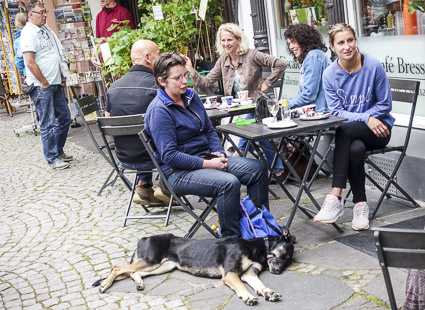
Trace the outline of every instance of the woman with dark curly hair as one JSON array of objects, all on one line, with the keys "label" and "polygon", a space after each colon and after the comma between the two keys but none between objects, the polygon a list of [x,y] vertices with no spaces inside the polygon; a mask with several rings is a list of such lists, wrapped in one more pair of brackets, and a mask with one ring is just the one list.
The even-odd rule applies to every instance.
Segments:
[{"label": "woman with dark curly hair", "polygon": [[324,71],[331,63],[329,59],[326,55],[327,48],[323,43],[321,34],[315,28],[305,24],[295,24],[288,27],[284,35],[286,40],[289,53],[293,56],[294,60],[302,64],[300,75],[300,79],[297,96],[293,98],[288,99],[291,108],[304,106],[311,104],[316,104],[316,112],[328,112],[328,107],[326,103],[325,93],[322,84],[322,75]]}]

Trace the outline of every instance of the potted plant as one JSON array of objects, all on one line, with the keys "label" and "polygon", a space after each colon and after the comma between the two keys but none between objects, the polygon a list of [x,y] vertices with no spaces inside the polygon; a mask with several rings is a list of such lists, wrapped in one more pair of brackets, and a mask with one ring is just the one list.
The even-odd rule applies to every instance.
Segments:
[{"label": "potted plant", "polygon": [[[215,62],[217,58],[215,51],[215,35],[219,26],[223,22],[222,13],[222,0],[209,0],[206,14],[205,21],[199,18],[197,8],[199,8],[200,0],[172,0],[152,1],[152,3],[146,3],[146,1],[139,0],[139,8],[148,13],[141,16],[141,24],[144,37],[157,43],[161,51],[172,51],[181,52],[190,56],[194,64],[199,60],[211,62]],[[160,5],[164,16],[164,20],[155,20],[153,16],[153,6]]]},{"label": "potted plant", "polygon": [[[132,30],[128,25],[120,26],[118,31],[114,33],[109,37],[96,39],[96,43],[108,42],[111,52],[112,64],[103,68],[103,75],[109,77],[106,82],[108,86],[114,81],[129,71],[132,66],[130,55],[131,47],[135,41],[142,39],[147,39],[151,40],[157,44],[161,52],[173,51],[188,54],[195,66],[201,64],[201,70],[210,70],[213,66],[217,58],[215,51],[215,39],[216,31],[223,21],[222,15],[221,0],[209,0],[205,21],[199,18],[197,12],[197,8],[199,8],[200,0],[157,0],[147,4],[144,0],[139,0],[139,9],[147,13],[142,15],[141,20],[140,29]],[[160,5],[164,16],[163,20],[155,20],[153,14],[153,6]],[[111,30],[118,26],[114,25],[107,30]]]},{"label": "potted plant", "polygon": [[409,10],[408,8],[409,13],[413,13],[415,11],[419,11],[423,13],[425,12],[425,0],[413,0],[415,1],[410,1],[408,2]]}]

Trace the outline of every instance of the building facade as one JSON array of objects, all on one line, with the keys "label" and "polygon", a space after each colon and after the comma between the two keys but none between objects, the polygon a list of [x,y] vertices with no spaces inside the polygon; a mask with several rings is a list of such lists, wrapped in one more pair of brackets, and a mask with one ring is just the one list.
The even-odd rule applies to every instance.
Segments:
[{"label": "building facade", "polygon": [[[296,21],[313,24],[322,33],[325,42],[328,47],[328,30],[331,25],[337,22],[347,22],[356,30],[359,50],[375,57],[380,60],[389,78],[413,79],[421,82],[414,122],[414,126],[406,158],[398,176],[399,182],[409,189],[413,196],[421,200],[425,199],[425,187],[420,184],[425,173],[425,153],[422,148],[425,143],[425,14],[418,12],[412,14],[408,12],[407,1],[402,2],[398,0],[298,0],[252,0],[250,1],[238,1],[238,22],[251,39],[251,47],[257,47],[258,43],[254,38],[256,32],[254,18],[258,13],[257,2],[263,3],[267,22],[267,40],[269,44],[269,52],[284,59],[288,62],[283,93],[290,97],[296,95],[299,78],[300,65],[294,61],[287,51],[287,47],[283,34],[288,24]],[[391,143],[398,144],[403,144],[410,110],[400,103],[394,102],[392,113],[396,119]],[[385,160],[390,170],[392,163],[396,160],[390,155],[385,155]]]}]

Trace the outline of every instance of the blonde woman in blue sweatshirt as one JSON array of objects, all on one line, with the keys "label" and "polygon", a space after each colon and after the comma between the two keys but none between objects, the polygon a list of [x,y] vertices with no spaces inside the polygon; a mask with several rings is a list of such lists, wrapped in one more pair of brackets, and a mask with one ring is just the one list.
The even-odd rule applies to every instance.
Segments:
[{"label": "blonde woman in blue sweatshirt", "polygon": [[334,223],[343,213],[342,191],[346,186],[347,178],[350,183],[353,193],[353,202],[354,202],[352,226],[353,230],[365,230],[369,228],[369,210],[366,199],[365,188],[365,175],[363,159],[366,151],[383,147],[388,144],[395,119],[391,116],[392,102],[390,87],[386,74],[380,62],[376,59],[367,54],[360,53],[357,48],[355,32],[349,24],[335,24],[329,34],[330,47],[338,57],[324,72],[323,81],[327,103],[332,114],[349,119],[336,129],[335,149],[333,164],[333,177],[331,193],[327,195],[320,211],[314,218],[315,222],[328,223]]}]

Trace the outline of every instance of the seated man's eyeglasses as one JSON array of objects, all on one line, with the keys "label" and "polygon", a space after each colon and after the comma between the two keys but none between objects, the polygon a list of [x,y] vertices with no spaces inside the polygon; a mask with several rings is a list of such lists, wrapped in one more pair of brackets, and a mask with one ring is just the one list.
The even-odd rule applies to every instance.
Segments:
[{"label": "seated man's eyeglasses", "polygon": [[182,82],[183,79],[188,79],[189,72],[187,72],[182,75],[180,75],[176,77],[170,77],[170,79],[172,79],[176,81],[177,82]]},{"label": "seated man's eyeglasses", "polygon": [[40,12],[36,11],[32,11],[30,12],[38,14],[43,15],[47,15],[48,14],[48,10],[44,10],[46,11],[38,11]]}]

